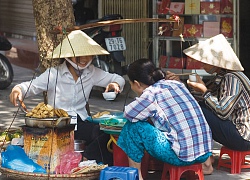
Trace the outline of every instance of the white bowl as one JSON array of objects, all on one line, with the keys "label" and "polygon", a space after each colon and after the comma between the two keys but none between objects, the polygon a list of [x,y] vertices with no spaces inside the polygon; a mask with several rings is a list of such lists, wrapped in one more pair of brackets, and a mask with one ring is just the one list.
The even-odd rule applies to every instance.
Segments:
[{"label": "white bowl", "polygon": [[105,100],[114,100],[116,97],[116,93],[114,92],[105,92],[103,93],[102,93]]}]

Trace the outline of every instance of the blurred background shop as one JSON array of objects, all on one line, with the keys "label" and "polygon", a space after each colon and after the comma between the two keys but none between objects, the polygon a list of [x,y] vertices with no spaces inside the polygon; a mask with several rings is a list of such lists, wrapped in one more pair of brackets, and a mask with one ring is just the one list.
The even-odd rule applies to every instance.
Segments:
[{"label": "blurred background shop", "polygon": [[[14,49],[7,55],[12,59],[11,63],[18,63],[13,60],[17,55],[19,60],[22,59],[20,66],[24,66],[29,63],[28,68],[34,69],[38,65],[39,59],[36,40],[36,31],[33,12],[32,0],[0,0],[0,33],[7,36],[13,44]],[[194,24],[203,24],[203,21],[219,22],[221,29],[221,18],[231,18],[232,22],[232,35],[229,39],[245,70],[246,75],[250,76],[250,66],[248,66],[248,59],[250,56],[250,47],[249,43],[250,37],[250,27],[248,23],[250,22],[249,0],[221,0],[217,1],[205,0],[200,0],[199,3],[208,2],[213,2],[218,9],[216,2],[220,5],[220,9],[219,13],[199,14],[194,14],[183,11],[179,16],[185,19],[184,23]],[[126,59],[125,65],[141,57],[148,57],[160,65],[159,60],[161,56],[166,56],[168,62],[164,68],[168,68],[168,64],[171,57],[182,57],[180,49],[180,40],[172,35],[158,36],[158,30],[159,24],[155,23],[135,23],[123,25],[122,36],[125,38],[127,50],[123,52]],[[174,0],[168,1],[164,0],[160,1],[156,0],[71,0],[75,11],[76,19],[84,23],[91,19],[96,19],[108,14],[121,14],[124,19],[128,19],[154,17],[171,17],[170,12],[162,12],[158,10],[165,3],[170,3],[167,8],[170,8],[171,3],[182,3],[187,4],[190,0]],[[221,9],[224,3],[233,3],[233,11],[230,13],[224,13]],[[190,42],[191,44],[207,37],[194,37]],[[183,47],[188,46],[184,44]],[[187,67],[181,67],[180,69]]]}]

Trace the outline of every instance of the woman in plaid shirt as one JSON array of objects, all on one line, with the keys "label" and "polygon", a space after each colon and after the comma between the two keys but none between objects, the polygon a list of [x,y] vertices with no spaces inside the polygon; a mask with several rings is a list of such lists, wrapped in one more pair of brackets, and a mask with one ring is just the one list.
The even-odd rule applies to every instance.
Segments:
[{"label": "woman in plaid shirt", "polygon": [[250,150],[250,93],[249,95],[250,87],[250,80],[244,75],[242,66],[236,55],[228,42],[224,36],[220,34],[209,39],[202,43],[197,44],[185,50],[184,53],[194,59],[203,63],[203,67],[205,71],[211,74],[216,73],[215,77],[205,84],[198,75],[197,78],[197,82],[193,82],[187,81],[187,84],[197,92],[201,92],[203,99],[201,102],[202,109],[208,123],[212,131],[213,139],[218,142],[227,147],[234,150],[243,151]]},{"label": "woman in plaid shirt", "polygon": [[[178,166],[182,166],[197,163],[205,162],[211,154],[212,148],[212,141],[211,132],[199,105],[184,84],[180,82],[171,80],[165,80],[165,74],[160,69],[156,69],[152,61],[145,59],[139,59],[131,64],[128,69],[128,75],[132,90],[137,93],[139,97],[125,107],[124,116],[128,121],[124,126],[118,140],[118,146],[129,156],[129,165],[138,168],[140,173],[141,160],[144,155],[144,151],[146,151],[152,156],[162,161]],[[141,172],[140,174],[140,179],[142,179]]]}]

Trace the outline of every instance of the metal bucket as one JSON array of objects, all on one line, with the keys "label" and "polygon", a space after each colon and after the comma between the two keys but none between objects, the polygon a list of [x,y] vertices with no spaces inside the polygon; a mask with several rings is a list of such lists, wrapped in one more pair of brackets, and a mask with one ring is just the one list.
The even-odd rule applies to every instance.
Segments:
[{"label": "metal bucket", "polygon": [[85,147],[85,143],[87,143],[83,140],[74,140],[74,151],[77,152],[84,152]]}]

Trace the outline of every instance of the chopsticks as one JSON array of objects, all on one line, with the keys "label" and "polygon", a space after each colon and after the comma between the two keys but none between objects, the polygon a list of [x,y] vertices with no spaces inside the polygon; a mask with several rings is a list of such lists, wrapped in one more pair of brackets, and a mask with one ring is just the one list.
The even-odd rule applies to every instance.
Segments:
[{"label": "chopsticks", "polygon": [[181,74],[174,74],[177,76],[185,76],[193,74],[197,74],[195,73],[183,73]]}]

